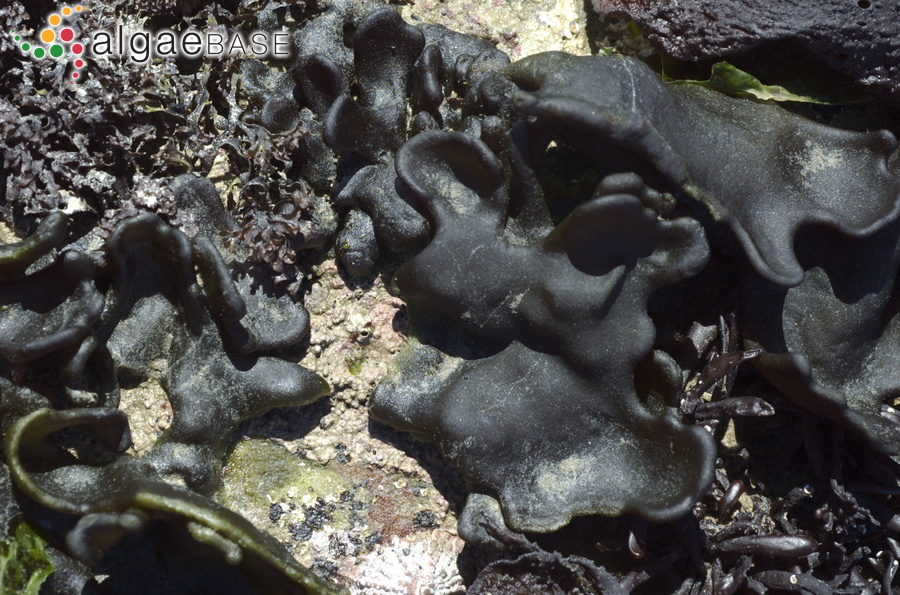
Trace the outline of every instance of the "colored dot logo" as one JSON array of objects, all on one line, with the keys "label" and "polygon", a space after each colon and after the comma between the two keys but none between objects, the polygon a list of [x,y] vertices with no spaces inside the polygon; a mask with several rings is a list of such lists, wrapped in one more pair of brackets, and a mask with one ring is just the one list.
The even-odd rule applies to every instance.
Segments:
[{"label": "colored dot logo", "polygon": [[34,59],[41,60],[48,56],[58,60],[63,59],[70,60],[74,69],[71,73],[70,85],[82,76],[77,72],[86,66],[86,62],[82,59],[85,49],[83,44],[77,42],[75,30],[69,26],[65,26],[64,22],[79,13],[88,10],[88,6],[78,5],[74,6],[65,6],[57,12],[50,14],[47,18],[48,27],[41,30],[38,37],[41,43],[25,40],[13,31],[13,38],[23,52],[29,55]]}]

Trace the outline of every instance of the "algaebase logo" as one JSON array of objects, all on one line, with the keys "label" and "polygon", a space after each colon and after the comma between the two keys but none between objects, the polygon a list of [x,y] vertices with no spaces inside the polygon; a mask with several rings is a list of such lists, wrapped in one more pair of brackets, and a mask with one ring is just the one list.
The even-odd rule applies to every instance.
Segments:
[{"label": "algaebase logo", "polygon": [[120,57],[140,66],[153,58],[168,59],[181,57],[188,59],[203,57],[211,59],[236,58],[285,59],[290,57],[290,45],[289,32],[283,29],[274,31],[251,31],[248,35],[240,31],[227,32],[220,30],[199,31],[193,27],[183,31],[164,29],[153,31],[133,29],[122,24],[111,26],[106,30],[95,31],[81,40],[77,40],[75,22],[79,13],[88,10],[88,5],[63,6],[47,17],[48,26],[41,30],[38,40],[24,40],[21,34],[15,32],[11,34],[24,53],[34,60],[54,59],[58,62],[71,62],[71,85],[84,77],[87,51],[93,58]]},{"label": "algaebase logo", "polygon": [[85,51],[85,46],[75,38],[75,32],[71,26],[65,26],[65,21],[88,9],[85,5],[78,5],[73,7],[66,6],[57,12],[50,14],[47,18],[48,27],[40,31],[39,40],[23,40],[22,36],[13,31],[13,39],[20,44],[21,51],[36,60],[42,60],[48,57],[58,60],[70,61],[74,69],[71,74],[70,84],[74,84],[86,65],[83,55]]}]

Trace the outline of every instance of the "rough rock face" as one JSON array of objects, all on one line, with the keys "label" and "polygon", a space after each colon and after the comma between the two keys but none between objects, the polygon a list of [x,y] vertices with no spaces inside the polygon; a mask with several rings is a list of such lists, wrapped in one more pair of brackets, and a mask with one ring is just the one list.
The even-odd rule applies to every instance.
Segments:
[{"label": "rough rock face", "polygon": [[788,42],[798,44],[811,51],[828,65],[859,83],[864,89],[889,102],[900,103],[900,28],[896,27],[900,4],[895,0],[873,2],[869,0],[806,2],[799,0],[729,0],[725,1],[693,0],[670,2],[659,0],[592,0],[596,10],[605,14],[633,19],[654,45],[680,60],[710,59],[744,52],[765,42]]}]

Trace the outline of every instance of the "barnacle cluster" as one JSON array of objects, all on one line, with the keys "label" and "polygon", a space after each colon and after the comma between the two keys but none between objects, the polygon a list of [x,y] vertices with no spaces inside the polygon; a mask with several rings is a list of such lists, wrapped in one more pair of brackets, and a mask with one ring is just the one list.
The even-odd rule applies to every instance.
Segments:
[{"label": "barnacle cluster", "polygon": [[[233,428],[274,408],[306,406],[331,390],[324,378],[291,360],[310,329],[302,279],[308,264],[332,254],[359,284],[383,273],[407,306],[410,339],[368,402],[373,419],[428,441],[459,471],[470,495],[459,513],[459,535],[486,554],[470,584],[472,593],[516,593],[525,585],[550,592],[861,593],[878,583],[889,594],[899,565],[900,433],[896,273],[900,260],[900,167],[893,133],[836,129],[780,107],[689,84],[666,84],[646,63],[620,55],[539,54],[514,62],[490,44],[429,24],[414,25],[377,3],[338,0],[324,5],[241,2],[138,5],[138,18],[186,26],[200,20],[294,28],[290,64],[236,58],[216,64],[155,63],[158,81],[137,69],[121,69],[134,88],[106,101],[105,83],[120,72],[101,60],[74,100],[45,88],[59,73],[23,58],[1,40],[0,142],[3,222],[20,237],[0,247],[0,496],[0,539],[12,538],[11,520],[25,519],[46,537],[56,593],[100,589],[126,593],[125,576],[139,576],[149,590],[296,593],[342,590],[299,564],[277,540],[213,500]],[[128,419],[118,408],[120,391],[150,381],[160,384],[172,408],[172,422],[145,453],[130,455]],[[21,5],[0,10],[10,27],[26,22]]]}]

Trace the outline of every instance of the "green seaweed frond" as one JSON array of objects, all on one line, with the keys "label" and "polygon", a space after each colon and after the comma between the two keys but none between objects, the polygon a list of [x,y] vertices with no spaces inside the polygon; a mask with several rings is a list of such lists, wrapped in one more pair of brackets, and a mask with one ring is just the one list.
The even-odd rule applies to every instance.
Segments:
[{"label": "green seaweed frond", "polygon": [[675,79],[667,77],[663,71],[663,77],[667,82],[675,84],[695,84],[703,86],[736,96],[766,101],[788,101],[826,105],[838,105],[856,103],[871,100],[868,96],[835,92],[830,98],[810,93],[806,94],[796,93],[780,85],[767,85],[751,74],[725,61],[714,64],[711,68],[710,78],[706,80]]},{"label": "green seaweed frond", "polygon": [[53,566],[45,550],[46,543],[25,521],[19,521],[12,532],[15,538],[11,539],[0,540],[0,593],[7,595],[37,595],[41,586],[45,580],[53,571]]}]

